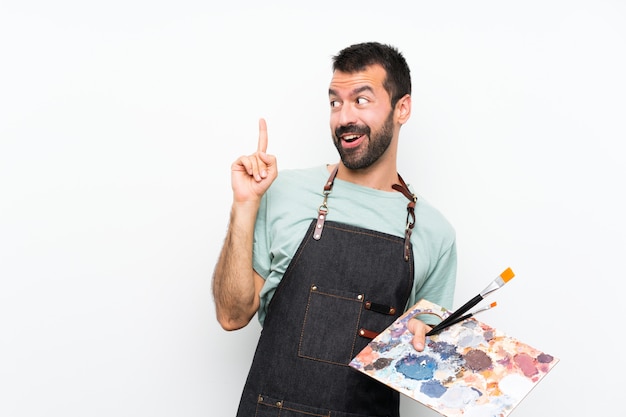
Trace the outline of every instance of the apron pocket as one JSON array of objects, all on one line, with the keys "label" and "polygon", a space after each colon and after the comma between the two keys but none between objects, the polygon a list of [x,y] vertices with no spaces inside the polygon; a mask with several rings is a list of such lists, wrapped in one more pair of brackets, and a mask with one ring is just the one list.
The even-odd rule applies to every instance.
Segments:
[{"label": "apron pocket", "polygon": [[308,302],[302,329],[298,353],[302,357],[347,366],[354,356],[355,344],[359,327],[360,316],[363,302],[363,294],[319,287],[313,284],[310,288]]},{"label": "apron pocket", "polygon": [[276,398],[261,394],[258,397],[257,401],[255,417],[342,417],[378,417],[376,416],[341,412],[318,408]]},{"label": "apron pocket", "polygon": [[330,417],[330,411],[320,409],[274,398],[266,395],[259,395],[257,402],[255,417]]}]

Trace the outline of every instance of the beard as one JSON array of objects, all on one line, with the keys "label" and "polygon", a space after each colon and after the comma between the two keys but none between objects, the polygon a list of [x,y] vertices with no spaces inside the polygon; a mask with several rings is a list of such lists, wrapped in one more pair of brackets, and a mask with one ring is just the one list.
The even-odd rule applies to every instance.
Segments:
[{"label": "beard", "polygon": [[[373,164],[386,152],[393,138],[393,112],[390,112],[388,117],[381,128],[372,134],[370,127],[366,125],[356,125],[340,126],[335,129],[333,141],[339,153],[342,162],[348,169],[362,169],[370,167]],[[356,148],[345,149],[342,145],[341,135],[348,132],[367,136],[367,142]]]}]

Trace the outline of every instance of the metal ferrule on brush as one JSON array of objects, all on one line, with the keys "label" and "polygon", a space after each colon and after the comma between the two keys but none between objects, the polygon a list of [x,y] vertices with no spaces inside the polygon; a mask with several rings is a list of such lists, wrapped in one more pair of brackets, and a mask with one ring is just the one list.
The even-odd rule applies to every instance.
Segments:
[{"label": "metal ferrule on brush", "polygon": [[501,287],[505,284],[505,282],[499,275],[495,280],[490,283],[484,290],[480,292],[480,295],[484,298],[489,294],[493,292]]}]

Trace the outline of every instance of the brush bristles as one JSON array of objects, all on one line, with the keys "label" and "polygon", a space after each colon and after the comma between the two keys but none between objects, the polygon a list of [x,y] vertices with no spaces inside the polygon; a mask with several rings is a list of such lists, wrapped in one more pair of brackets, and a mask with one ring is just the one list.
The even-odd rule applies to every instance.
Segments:
[{"label": "brush bristles", "polygon": [[500,274],[500,276],[505,283],[507,282],[515,276],[515,275],[511,269],[512,268],[508,268]]},{"label": "brush bristles", "polygon": [[489,307],[490,308],[492,308],[496,306],[497,304],[496,302],[492,302]]}]

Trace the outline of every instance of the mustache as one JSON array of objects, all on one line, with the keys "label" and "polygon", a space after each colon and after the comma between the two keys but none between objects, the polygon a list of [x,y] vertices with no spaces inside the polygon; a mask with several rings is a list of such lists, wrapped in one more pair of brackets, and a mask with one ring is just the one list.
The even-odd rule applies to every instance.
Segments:
[{"label": "mustache", "polygon": [[338,126],[335,130],[335,136],[338,138],[347,133],[362,135],[369,135],[371,130],[368,126],[364,125],[344,125],[342,126]]}]

